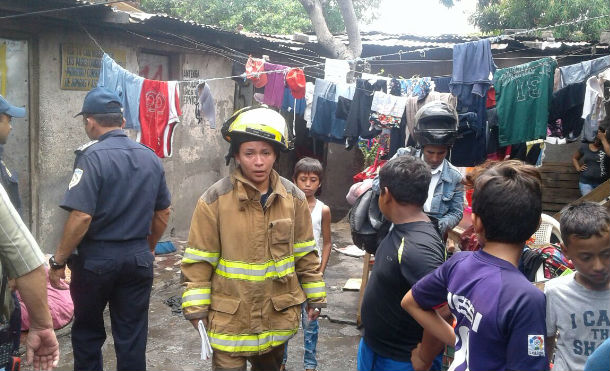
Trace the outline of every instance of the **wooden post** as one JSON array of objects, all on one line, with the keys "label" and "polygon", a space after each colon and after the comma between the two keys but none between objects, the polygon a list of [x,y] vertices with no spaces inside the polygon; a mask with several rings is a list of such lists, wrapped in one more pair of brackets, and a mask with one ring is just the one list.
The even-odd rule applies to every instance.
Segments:
[{"label": "wooden post", "polygon": [[371,253],[365,253],[363,261],[363,267],[361,283],[358,304],[357,317],[356,321],[357,323],[357,327],[360,327],[362,325],[361,318],[361,308],[364,292],[368,282],[370,267],[370,263]]}]

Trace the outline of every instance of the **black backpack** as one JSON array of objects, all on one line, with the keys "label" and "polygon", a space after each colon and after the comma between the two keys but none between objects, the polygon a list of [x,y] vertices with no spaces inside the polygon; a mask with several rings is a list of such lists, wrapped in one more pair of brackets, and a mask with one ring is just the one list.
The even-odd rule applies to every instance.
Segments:
[{"label": "black backpack", "polygon": [[388,233],[391,223],[384,218],[379,208],[378,203],[379,195],[370,188],[360,196],[349,211],[348,216],[353,244],[371,254],[375,253],[379,244]]}]

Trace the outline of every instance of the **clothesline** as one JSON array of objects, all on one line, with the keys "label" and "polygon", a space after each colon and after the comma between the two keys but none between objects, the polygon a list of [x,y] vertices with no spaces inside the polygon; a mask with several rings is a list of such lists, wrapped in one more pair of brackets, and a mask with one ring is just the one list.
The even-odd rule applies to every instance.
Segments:
[{"label": "clothesline", "polygon": [[[575,20],[558,23],[553,25],[526,30],[514,33],[510,35],[506,34],[487,38],[492,42],[505,39],[516,35],[525,34],[548,29],[599,19],[607,16],[588,17],[581,17]],[[345,61],[352,64],[361,62],[374,61],[386,57],[398,55],[402,58],[402,54],[423,53],[433,50],[440,49],[446,47],[426,47],[418,49],[407,51],[400,50],[396,52],[374,56],[357,58]],[[174,36],[199,45],[203,45],[206,49],[203,51],[208,51],[222,56],[236,63],[246,64],[229,57],[226,53],[221,53],[222,49],[214,47],[208,45],[192,39],[170,33],[164,32],[166,34]],[[147,39],[148,40],[183,48],[194,50],[202,50],[197,48],[192,48],[161,41],[127,30],[127,32]],[[230,79],[245,78],[245,74],[202,79],[201,82],[207,82]],[[297,67],[304,70],[308,68],[320,69],[325,63],[308,64]],[[260,71],[258,75],[271,73],[286,72],[293,67],[286,67],[288,68],[271,71]],[[104,50],[94,37],[81,25],[89,37],[103,53]],[[193,80],[180,80],[179,83],[193,82]],[[234,53],[246,54],[231,49]],[[283,52],[266,49],[281,54]],[[570,55],[566,55],[559,57],[562,58]],[[419,62],[416,59],[412,62]]]}]

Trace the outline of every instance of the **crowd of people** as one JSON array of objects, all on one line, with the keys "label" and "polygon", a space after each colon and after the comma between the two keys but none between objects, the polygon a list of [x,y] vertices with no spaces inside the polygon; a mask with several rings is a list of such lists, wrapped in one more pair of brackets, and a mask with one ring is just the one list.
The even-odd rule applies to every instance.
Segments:
[{"label": "crowd of people", "polygon": [[[460,172],[445,159],[457,135],[457,112],[447,104],[433,101],[419,109],[413,135],[419,146],[402,149],[383,166],[373,186],[380,211],[391,226],[375,251],[375,264],[361,304],[363,334],[357,352],[358,371],[441,370],[446,346],[456,349],[450,370],[548,370],[551,362],[554,370],[610,370],[610,214],[604,206],[586,202],[567,206],[560,219],[563,252],[571,259],[576,271],[547,282],[543,293],[518,269],[525,243],[539,227],[542,209],[542,178],[534,167],[512,160],[480,165],[463,180]],[[221,132],[229,144],[227,163],[233,160],[235,170],[209,187],[196,202],[181,266],[183,285],[182,310],[197,332],[204,326],[213,350],[213,370],[246,370],[249,362],[253,371],[285,370],[289,340],[303,327],[305,352],[303,365],[306,370],[317,369],[318,317],[327,304],[324,277],[331,250],[331,209],[317,198],[325,171],[318,160],[303,157],[295,166],[292,181],[280,176],[273,167],[281,152],[288,149],[287,125],[282,115],[262,105],[238,110],[223,126]],[[146,370],[148,308],[153,278],[154,249],[167,224],[171,202],[162,164],[152,151],[128,138],[121,129],[125,123],[117,94],[99,86],[86,95],[81,113],[86,134],[92,141],[77,150],[73,175],[60,206],[69,212],[58,248],[49,261],[49,280],[54,287],[68,289],[64,282],[66,264],[71,268],[70,291],[75,307],[72,337],[75,370],[103,370],[102,346],[106,338],[103,313],[108,304],[119,370]],[[47,305],[42,254],[4,188],[0,187],[0,256],[5,277],[16,278],[16,286],[30,314],[32,324],[27,339],[28,358],[36,369],[51,369],[58,364],[59,352]],[[447,260],[446,234],[463,219],[464,186],[472,188],[472,224],[482,248],[474,252],[456,252]],[[26,113],[0,97],[0,142],[6,142],[12,117],[23,117]],[[8,324],[15,301],[4,279],[2,286],[2,317]],[[602,134],[597,145],[583,149],[582,156],[574,159],[576,165],[591,152],[609,145]]]}]

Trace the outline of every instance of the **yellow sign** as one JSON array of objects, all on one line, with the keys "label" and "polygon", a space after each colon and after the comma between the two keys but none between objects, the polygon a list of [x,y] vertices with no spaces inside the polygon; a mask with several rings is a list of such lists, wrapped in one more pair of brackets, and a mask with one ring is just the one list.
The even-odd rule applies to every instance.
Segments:
[{"label": "yellow sign", "polygon": [[[60,87],[64,90],[80,90],[87,91],[97,86],[98,81],[101,69],[102,52],[94,46],[71,44],[61,44],[61,82]],[[110,49],[104,51],[120,65],[125,68],[126,64],[126,51],[118,49]]]},{"label": "yellow sign", "polygon": [[7,74],[6,51],[6,45],[7,44],[4,43],[0,44],[0,93],[2,96],[6,96],[7,82]]}]

